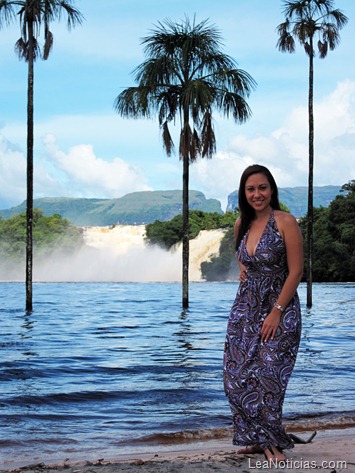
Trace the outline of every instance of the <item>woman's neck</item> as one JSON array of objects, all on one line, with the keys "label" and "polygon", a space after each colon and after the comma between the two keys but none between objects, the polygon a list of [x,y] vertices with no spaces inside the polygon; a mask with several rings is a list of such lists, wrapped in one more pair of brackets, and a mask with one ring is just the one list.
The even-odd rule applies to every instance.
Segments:
[{"label": "woman's neck", "polygon": [[272,208],[273,207],[269,206],[268,207],[259,212],[257,211],[255,211],[255,216],[254,220],[265,220],[266,218],[268,219],[272,210]]}]

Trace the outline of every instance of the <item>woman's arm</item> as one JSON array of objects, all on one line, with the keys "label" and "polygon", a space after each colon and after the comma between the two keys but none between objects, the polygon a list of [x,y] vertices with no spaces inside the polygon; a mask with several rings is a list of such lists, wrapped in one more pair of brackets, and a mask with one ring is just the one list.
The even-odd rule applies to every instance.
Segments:
[{"label": "woman's arm", "polygon": [[[303,274],[303,245],[302,236],[296,219],[291,215],[286,213],[280,212],[280,214],[275,216],[279,231],[285,242],[288,268],[289,273],[277,300],[276,303],[285,309],[296,291]],[[264,321],[261,332],[262,341],[266,341],[270,338],[274,338],[281,317],[282,311],[274,307]]]},{"label": "woman's arm", "polygon": [[[246,280],[247,276],[247,270],[245,266],[236,258],[240,271],[240,276],[239,278],[240,282],[244,282]],[[239,216],[235,222],[234,229],[234,236],[236,240],[237,238],[241,221]]]}]

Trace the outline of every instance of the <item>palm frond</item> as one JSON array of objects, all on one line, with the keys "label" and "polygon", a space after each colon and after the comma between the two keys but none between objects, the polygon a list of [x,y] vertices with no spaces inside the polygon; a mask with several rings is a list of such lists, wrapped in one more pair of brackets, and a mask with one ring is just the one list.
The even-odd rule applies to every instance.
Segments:
[{"label": "palm frond", "polygon": [[179,76],[179,72],[173,60],[165,56],[157,58],[150,58],[134,69],[133,74],[135,81],[139,83],[143,86],[149,85],[153,86],[154,84],[168,86],[166,85],[181,83],[183,78]]},{"label": "palm frond", "polygon": [[323,42],[319,40],[318,43],[318,49],[320,58],[325,58],[327,54],[328,50],[328,42],[326,41]]},{"label": "palm frond", "polygon": [[174,145],[170,132],[167,121],[165,121],[162,126],[162,132],[163,144],[164,148],[166,151],[167,156],[171,157],[173,150],[174,152]]},{"label": "palm frond", "polygon": [[[28,62],[29,58],[29,43],[28,41],[24,41],[22,37],[15,43],[15,51],[17,54],[20,60],[24,60],[24,61]],[[33,38],[33,60],[35,61],[38,57],[40,54],[40,47],[38,43],[36,38]]]},{"label": "palm frond", "polygon": [[201,149],[201,142],[199,134],[196,129],[193,129],[193,133],[191,135],[191,140],[189,144],[189,158],[190,162],[194,162],[195,161],[200,157]]},{"label": "palm frond", "polygon": [[44,22],[49,24],[51,22],[55,20],[61,20],[63,15],[67,15],[67,27],[69,31],[78,24],[82,24],[84,17],[81,12],[72,6],[72,0],[42,0],[39,4],[41,19]]},{"label": "palm frond", "polygon": [[324,23],[322,26],[322,34],[323,40],[324,42],[328,42],[330,50],[334,50],[340,43],[340,38],[339,29],[332,23]]},{"label": "palm frond", "polygon": [[179,157],[182,161],[186,156],[190,162],[194,162],[200,155],[201,142],[200,137],[198,133],[195,129],[192,130],[188,122],[183,125],[180,135],[179,152]]},{"label": "palm frond", "polygon": [[285,33],[284,35],[280,37],[277,43],[277,46],[279,50],[285,52],[294,53],[295,51],[295,41],[293,37],[290,33]]},{"label": "palm frond", "polygon": [[231,69],[229,70],[221,70],[216,74],[212,76],[214,84],[219,88],[225,87],[228,91],[236,93],[244,97],[249,97],[252,91],[256,88],[257,84],[255,80],[245,71],[240,69]]},{"label": "palm frond", "polygon": [[306,41],[304,44],[304,49],[307,55],[310,57],[312,56],[313,57],[315,53],[314,54],[314,49],[312,48],[310,43]]},{"label": "palm frond", "polygon": [[135,118],[146,117],[150,117],[149,98],[149,89],[140,87],[131,87],[122,91],[116,98],[114,104],[114,108],[119,115],[126,117]]},{"label": "palm frond", "polygon": [[174,119],[178,111],[179,105],[179,93],[177,89],[173,85],[170,88],[164,89],[158,94],[154,100],[152,107],[156,107],[158,110],[159,125],[162,125],[165,121],[170,122]]},{"label": "palm frond", "polygon": [[205,113],[205,111],[209,109],[213,103],[214,99],[214,94],[213,89],[207,81],[199,80],[194,80],[186,84],[186,87],[182,88],[180,98],[180,105],[182,109],[186,110],[190,110],[190,113],[195,126],[199,127],[200,123],[200,115]]},{"label": "palm frond", "polygon": [[211,52],[202,51],[199,55],[191,58],[190,64],[189,71],[188,75],[190,80],[207,77],[216,73],[223,70],[231,70],[236,69],[238,65],[236,61],[235,61],[227,55],[217,52]]},{"label": "palm frond", "polygon": [[210,110],[204,114],[203,123],[201,133],[201,156],[204,157],[211,158],[216,151],[216,139],[214,131],[212,114]]},{"label": "palm frond", "polygon": [[244,122],[251,117],[252,113],[250,108],[245,99],[241,96],[239,94],[225,91],[225,93],[221,93],[219,98],[220,102],[219,106],[222,111],[227,118],[232,115],[235,121],[240,123]]},{"label": "palm frond", "polygon": [[333,20],[336,22],[336,25],[338,29],[342,29],[348,22],[349,19],[348,18],[342,11],[338,9],[335,9],[331,12]]},{"label": "palm frond", "polygon": [[20,38],[19,38],[15,44],[15,51],[20,59],[28,60],[27,59],[28,56],[27,51],[27,42],[24,41],[22,37]]},{"label": "palm frond", "polygon": [[16,17],[15,11],[12,4],[6,1],[2,0],[0,0],[0,29],[2,28],[4,24],[7,26],[11,24],[11,23]]},{"label": "palm frond", "polygon": [[312,38],[318,29],[317,25],[310,19],[306,20],[302,19],[302,20],[296,23],[295,24],[292,32],[295,38],[297,38],[301,45],[304,45],[305,42],[309,41],[310,38]]},{"label": "palm frond", "polygon": [[71,5],[68,1],[60,1],[59,4],[59,15],[61,15],[63,10],[64,9],[67,15],[67,26],[68,30],[70,30],[78,24],[80,25],[84,22],[84,17],[80,11],[73,7]]},{"label": "palm frond", "polygon": [[53,34],[48,30],[46,35],[45,36],[45,42],[43,50],[43,56],[42,56],[44,60],[47,60],[52,49],[53,45]]},{"label": "palm frond", "polygon": [[180,134],[179,149],[179,157],[181,160],[185,157],[189,158],[190,154],[190,146],[192,133],[191,128],[188,122],[186,123],[185,123],[181,130]]},{"label": "palm frond", "polygon": [[156,57],[163,55],[171,56],[175,54],[176,48],[183,53],[188,54],[191,52],[195,54],[199,51],[204,51],[215,50],[219,48],[221,44],[221,36],[220,32],[214,25],[210,25],[208,19],[196,24],[194,19],[192,23],[187,16],[185,20],[178,23],[173,22],[169,19],[165,19],[163,22],[159,22],[151,31],[149,36],[142,38],[141,43],[144,47],[144,52],[147,56]]}]

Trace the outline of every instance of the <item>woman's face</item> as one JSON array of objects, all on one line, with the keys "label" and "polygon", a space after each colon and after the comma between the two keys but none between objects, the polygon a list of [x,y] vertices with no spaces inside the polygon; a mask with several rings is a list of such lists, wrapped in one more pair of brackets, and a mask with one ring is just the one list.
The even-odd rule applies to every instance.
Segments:
[{"label": "woman's face", "polygon": [[267,178],[263,173],[257,173],[250,176],[247,180],[245,186],[245,195],[248,203],[256,212],[260,212],[264,210],[270,206],[272,191],[270,184]]}]

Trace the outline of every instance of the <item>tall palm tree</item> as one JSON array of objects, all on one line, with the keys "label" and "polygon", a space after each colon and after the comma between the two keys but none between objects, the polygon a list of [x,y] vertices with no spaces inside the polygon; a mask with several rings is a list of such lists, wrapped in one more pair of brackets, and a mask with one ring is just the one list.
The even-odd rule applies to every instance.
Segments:
[{"label": "tall palm tree", "polygon": [[32,236],[33,222],[33,159],[34,137],[34,62],[41,53],[41,48],[38,39],[43,25],[44,43],[41,56],[44,60],[48,59],[53,43],[53,35],[49,28],[52,21],[60,19],[64,12],[67,16],[67,25],[69,30],[77,24],[81,24],[83,18],[80,12],[72,6],[72,0],[0,0],[0,29],[3,23],[9,24],[18,17],[20,21],[21,37],[16,43],[15,49],[20,59],[24,59],[28,64],[27,107],[27,189],[26,212],[26,311],[32,311],[32,278],[33,256],[33,240]]},{"label": "tall palm tree", "polygon": [[[312,307],[313,239],[313,180],[314,158],[314,126],[313,103],[313,92],[314,78],[313,61],[317,48],[320,59],[325,58],[329,49],[333,51],[340,42],[339,30],[346,25],[348,18],[338,9],[333,8],[334,0],[300,0],[296,1],[284,1],[284,9],[285,21],[276,28],[279,35],[277,46],[281,52],[295,52],[296,40],[302,45],[309,58],[309,82],[308,105],[309,133],[309,161],[307,231],[307,306]],[[315,39],[319,39],[315,47]]]},{"label": "tall palm tree", "polygon": [[252,77],[246,72],[237,68],[237,63],[230,57],[220,52],[221,38],[219,31],[215,26],[209,25],[207,20],[197,24],[186,17],[180,24],[167,20],[158,23],[151,35],[142,39],[146,60],[133,71],[134,78],[138,85],[124,90],[116,97],[115,106],[117,113],[124,117],[151,117],[157,113],[162,134],[163,145],[169,157],[175,148],[169,126],[180,120],[179,157],[183,162],[183,230],[182,281],[183,285],[182,304],[184,309],[188,307],[189,231],[189,165],[199,157],[211,158],[216,150],[216,141],[213,124],[212,109],[217,109],[227,117],[231,115],[237,123],[243,123],[252,115],[246,99],[256,84]]}]

